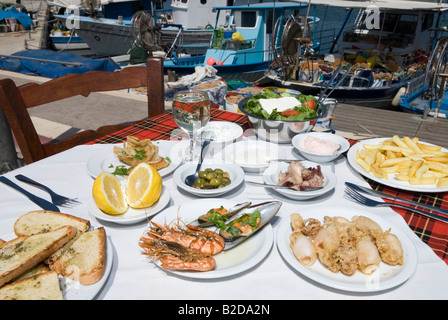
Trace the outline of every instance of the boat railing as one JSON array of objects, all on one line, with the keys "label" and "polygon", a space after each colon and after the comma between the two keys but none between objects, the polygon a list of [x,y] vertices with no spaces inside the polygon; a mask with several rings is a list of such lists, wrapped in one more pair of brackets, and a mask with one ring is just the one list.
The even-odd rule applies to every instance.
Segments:
[{"label": "boat railing", "polygon": [[245,50],[250,49],[255,47],[256,39],[241,40],[223,39],[213,39],[212,42],[211,48],[216,49],[230,50],[234,51]]},{"label": "boat railing", "polygon": [[235,64],[250,64],[252,60],[253,61],[252,57],[267,56],[272,58],[266,59],[268,60],[272,60],[273,58],[272,50],[250,50],[248,51],[236,51],[228,54],[222,61],[224,65]]}]

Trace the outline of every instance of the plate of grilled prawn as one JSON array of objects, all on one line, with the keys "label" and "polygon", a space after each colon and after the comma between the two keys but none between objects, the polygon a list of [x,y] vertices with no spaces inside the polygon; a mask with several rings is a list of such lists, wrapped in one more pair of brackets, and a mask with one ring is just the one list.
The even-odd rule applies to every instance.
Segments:
[{"label": "plate of grilled prawn", "polygon": [[223,199],[199,199],[165,209],[151,220],[139,241],[142,253],[163,270],[188,278],[207,279],[221,278],[234,275],[249,269],[259,263],[271,250],[273,243],[273,229],[269,221],[279,210],[281,203],[276,201],[259,204]]}]

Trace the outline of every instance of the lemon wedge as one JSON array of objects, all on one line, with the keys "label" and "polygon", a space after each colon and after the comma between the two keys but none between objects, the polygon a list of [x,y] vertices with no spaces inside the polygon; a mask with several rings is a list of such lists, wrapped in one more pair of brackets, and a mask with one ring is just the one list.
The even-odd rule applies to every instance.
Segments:
[{"label": "lemon wedge", "polygon": [[92,190],[92,195],[98,208],[104,212],[113,215],[119,215],[124,213],[128,210],[128,205],[126,200],[126,196],[119,179],[114,175],[107,172],[103,172],[95,179]]},{"label": "lemon wedge", "polygon": [[131,171],[126,182],[126,189],[127,201],[130,207],[137,209],[146,208],[151,206],[160,199],[162,188],[162,179],[159,173],[152,165],[145,163],[140,163]]}]

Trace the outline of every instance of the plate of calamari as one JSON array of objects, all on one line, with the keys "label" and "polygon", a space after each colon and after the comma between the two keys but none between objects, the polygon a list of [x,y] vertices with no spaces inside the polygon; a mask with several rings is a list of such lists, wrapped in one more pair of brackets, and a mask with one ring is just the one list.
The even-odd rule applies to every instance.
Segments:
[{"label": "plate of calamari", "polygon": [[153,141],[150,139],[140,139],[134,136],[128,136],[125,142],[118,144],[109,144],[110,150],[101,150],[94,154],[87,162],[87,172],[94,178],[98,177],[103,172],[109,172],[114,174],[119,177],[123,177],[129,174],[130,170],[140,163],[145,162],[150,164],[157,169],[162,178],[172,173],[182,163],[182,150],[175,146],[179,146],[178,142],[161,140]]},{"label": "plate of calamari", "polygon": [[279,227],[277,237],[277,245],[281,254],[291,267],[310,279],[329,287],[345,291],[358,292],[375,292],[390,289],[400,285],[408,280],[415,271],[417,264],[417,252],[409,237],[398,227],[389,221],[373,213],[343,206],[332,206],[330,207],[313,207],[304,209],[297,213],[293,213],[282,221]]},{"label": "plate of calamari", "polygon": [[212,279],[228,277],[248,270],[262,261],[270,251],[274,240],[273,229],[270,222],[277,214],[282,204],[278,201],[273,201],[260,203],[242,202],[218,198],[214,199],[203,199],[191,201],[165,209],[150,221],[139,241],[143,256],[163,270],[184,277],[196,279]]}]

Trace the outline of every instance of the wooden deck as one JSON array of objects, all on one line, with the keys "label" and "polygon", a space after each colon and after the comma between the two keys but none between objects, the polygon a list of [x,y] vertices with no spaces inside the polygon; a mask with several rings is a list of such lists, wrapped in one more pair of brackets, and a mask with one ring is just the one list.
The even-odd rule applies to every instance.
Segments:
[{"label": "wooden deck", "polygon": [[420,140],[442,146],[448,149],[448,119],[444,119],[429,117],[424,121],[421,115],[408,113],[397,111],[382,110],[378,109],[342,104],[338,104],[335,110],[332,122],[332,127],[339,131],[350,132],[368,137],[390,137],[396,134],[400,136],[418,137]]}]

